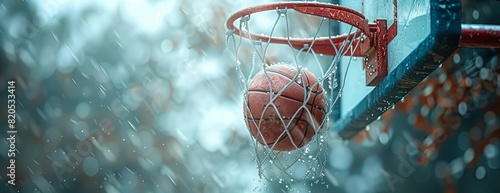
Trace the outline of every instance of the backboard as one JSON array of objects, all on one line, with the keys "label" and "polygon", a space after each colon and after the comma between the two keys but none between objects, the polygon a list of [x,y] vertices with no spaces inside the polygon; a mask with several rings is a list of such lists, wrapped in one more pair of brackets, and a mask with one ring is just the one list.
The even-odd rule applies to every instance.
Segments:
[{"label": "backboard", "polygon": [[[342,59],[339,68],[340,81],[344,80],[345,71],[349,69],[345,78],[345,85],[340,102],[336,109],[339,115],[332,128],[344,138],[351,138],[399,101],[404,100],[404,96],[434,70],[439,67],[440,63],[452,54],[459,45],[461,29],[461,5],[460,0],[443,1],[439,0],[416,0],[412,1],[392,0],[373,1],[369,0],[356,1],[346,0],[340,0],[339,4],[361,12],[365,16],[369,23],[373,23],[377,19],[383,19],[387,20],[388,37],[389,41],[387,49],[388,73],[377,86],[367,86],[363,59],[353,59],[349,66],[349,59]],[[348,27],[340,25],[339,29],[341,34],[349,31]]]}]

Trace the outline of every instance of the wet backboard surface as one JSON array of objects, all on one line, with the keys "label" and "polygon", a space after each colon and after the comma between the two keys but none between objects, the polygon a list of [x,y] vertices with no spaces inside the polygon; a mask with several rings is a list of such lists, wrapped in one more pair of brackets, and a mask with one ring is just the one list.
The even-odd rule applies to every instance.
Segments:
[{"label": "wet backboard surface", "polygon": [[[360,12],[365,16],[369,23],[373,23],[377,19],[386,19],[388,28],[395,24],[397,33],[388,45],[388,69],[389,73],[378,86],[366,86],[365,70],[362,63],[363,59],[359,58],[350,61],[346,58],[341,60],[339,81],[343,81],[346,74],[345,85],[339,105],[340,118],[333,124],[333,129],[346,139],[352,137],[361,130],[400,100],[404,100],[404,96],[430,73],[458,47],[461,28],[461,4],[459,0],[444,1],[434,0],[425,0],[405,1],[401,0],[365,1],[359,1],[341,0],[339,4],[354,9]],[[349,31],[351,27],[341,25],[339,29],[341,34]]]}]

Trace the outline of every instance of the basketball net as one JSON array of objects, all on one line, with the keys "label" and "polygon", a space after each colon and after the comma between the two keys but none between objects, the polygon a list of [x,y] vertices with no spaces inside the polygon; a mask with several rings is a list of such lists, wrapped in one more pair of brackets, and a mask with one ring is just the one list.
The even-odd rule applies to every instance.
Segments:
[{"label": "basketball net", "polygon": [[[265,72],[267,67],[277,64],[286,63],[293,65],[298,75],[302,74],[302,70],[305,68],[314,73],[318,80],[316,84],[322,83],[327,100],[326,119],[316,128],[312,128],[317,132],[309,144],[292,151],[278,151],[273,149],[274,145],[265,146],[252,137],[253,154],[256,160],[259,176],[269,181],[302,181],[319,179],[324,176],[324,169],[326,164],[329,134],[330,121],[329,117],[335,104],[340,97],[343,89],[343,84],[338,89],[338,65],[341,58],[347,53],[357,49],[360,41],[352,40],[364,38],[358,33],[350,33],[340,45],[330,41],[337,55],[333,56],[318,54],[313,48],[316,39],[326,37],[330,39],[340,37],[333,35],[333,26],[340,25],[338,21],[300,13],[288,8],[280,9],[277,6],[275,11],[260,12],[242,16],[233,24],[239,27],[239,34],[233,28],[226,32],[226,53],[234,62],[239,84],[244,97],[244,108],[248,108],[247,99],[249,82],[261,69]],[[293,47],[289,41],[305,38],[312,39],[311,44],[305,44],[299,49]],[[284,44],[275,44],[271,42],[271,38],[285,38],[289,42]],[[251,35],[260,33],[269,36],[268,40]],[[304,100],[301,109],[307,109],[307,100]],[[292,84],[287,84],[278,94],[282,92]],[[283,135],[290,135],[285,127]],[[280,116],[280,120],[286,128],[286,123]],[[351,31],[355,32],[357,28],[351,26]],[[353,56],[347,56],[349,64]],[[258,16],[267,12],[267,17]],[[254,120],[255,125],[259,125],[259,120]],[[304,89],[304,96],[310,94]],[[268,106],[274,106],[272,99]],[[306,116],[312,116],[310,111],[303,111],[310,114]],[[271,91],[270,95],[277,95]],[[270,77],[265,73],[267,78]]]}]

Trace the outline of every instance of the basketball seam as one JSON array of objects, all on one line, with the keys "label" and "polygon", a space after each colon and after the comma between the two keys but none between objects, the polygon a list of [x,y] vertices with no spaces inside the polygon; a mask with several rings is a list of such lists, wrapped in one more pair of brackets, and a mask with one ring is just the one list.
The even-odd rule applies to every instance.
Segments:
[{"label": "basketball seam", "polygon": [[[298,82],[294,80],[290,77],[285,74],[282,73],[277,71],[272,71],[274,70],[270,69],[266,71],[269,72],[277,74],[287,78],[288,80],[292,81],[302,87],[306,86],[304,85],[302,85],[298,83]],[[323,89],[320,89],[318,88],[319,91],[313,91],[311,87],[311,93],[318,93],[318,94],[323,92]],[[310,87],[310,83],[308,78],[307,78],[308,82],[308,86],[306,87]],[[307,76],[307,73],[303,73],[306,75]],[[320,86],[318,85],[317,85],[318,87]]]},{"label": "basketball seam", "polygon": [[[305,73],[303,74],[307,77],[306,78],[308,85],[307,87],[310,87],[311,85],[309,78],[307,73]],[[312,93],[312,90],[311,91]]]},{"label": "basketball seam", "polygon": [[[316,105],[311,104],[306,102],[306,107],[307,105],[311,106],[311,107],[326,113],[326,109],[324,109]],[[250,94],[250,92],[255,92],[268,94],[269,92],[270,91],[262,90],[248,90],[249,96]],[[305,101],[301,101],[297,99],[295,99],[285,95],[280,95],[280,97],[286,98],[294,101],[297,102],[303,103]],[[318,94],[317,93],[313,99],[313,103],[315,99]],[[276,93],[272,92],[274,93],[272,94],[278,94]]]},{"label": "basketball seam", "polygon": [[[290,132],[292,132],[296,127],[300,121],[304,121],[307,125],[306,128],[306,132],[304,133],[307,133],[307,129],[309,124],[307,121],[300,118],[294,118],[295,122],[293,126],[290,130],[286,129]],[[280,142],[287,137],[292,141],[292,139],[287,135],[283,135],[283,136],[273,142],[267,143],[267,145],[276,143],[276,144]],[[301,112],[299,117],[302,117],[302,115],[304,111],[304,109],[301,109]],[[297,145],[297,149],[299,146],[300,145]],[[305,136],[304,134],[304,136],[303,139]],[[283,132],[285,132],[284,130]],[[293,142],[292,143],[293,145]]]},{"label": "basketball seam", "polygon": [[[306,129],[305,127],[304,135],[299,144],[297,144],[297,147],[301,147],[300,146],[303,142],[307,134],[310,124],[306,121],[308,120],[302,119],[304,109],[301,109],[302,111],[299,116],[296,117],[292,119],[293,118],[284,118],[282,119],[290,120],[294,120],[296,121],[292,128],[289,130],[290,132],[294,130],[299,122],[302,121],[306,124]],[[269,145],[274,143],[278,143],[280,142],[287,137],[289,138],[291,138],[286,135],[283,136],[276,140],[275,141],[266,143],[266,145]],[[269,118],[259,118],[249,117],[244,115],[244,116],[247,120],[249,119],[254,121],[257,120],[272,120]],[[316,133],[316,131],[312,131],[315,133]],[[260,128],[259,129],[260,131]]]},{"label": "basketball seam", "polygon": [[[303,108],[302,111],[300,115],[300,117],[296,117],[292,119],[293,118],[284,118],[282,119],[291,120],[296,120],[296,122],[293,126],[292,129],[288,130],[291,132],[297,126],[298,122],[303,121],[307,125],[304,133],[307,134],[308,130],[308,129],[310,125],[307,121],[307,120],[301,118],[304,110]],[[246,120],[251,120],[255,121],[264,120],[264,121],[269,119],[270,121],[270,118],[257,118],[246,116],[244,114],[244,118],[248,119]],[[287,136],[282,136],[282,137],[272,142],[265,143],[268,145],[271,144],[278,142],[278,143],[286,137],[289,137]],[[304,135],[304,136],[298,146],[300,146],[302,142],[306,135]]]},{"label": "basketball seam", "polygon": [[[306,127],[303,137],[300,142],[297,146],[300,147],[302,143],[303,143],[305,138],[306,138],[310,124],[306,121],[307,124]],[[314,129],[313,132],[314,132],[312,137],[315,137],[313,136],[317,133],[316,132]]]},{"label": "basketball seam", "polygon": [[[267,121],[272,119],[270,118],[257,118],[249,116],[245,116],[244,114],[244,118],[246,119],[260,121],[258,120],[262,120]],[[298,120],[307,122],[307,120],[300,118],[297,117],[293,118],[294,119],[297,119]],[[292,119],[292,118],[283,118],[281,119],[288,120],[292,120]]]}]

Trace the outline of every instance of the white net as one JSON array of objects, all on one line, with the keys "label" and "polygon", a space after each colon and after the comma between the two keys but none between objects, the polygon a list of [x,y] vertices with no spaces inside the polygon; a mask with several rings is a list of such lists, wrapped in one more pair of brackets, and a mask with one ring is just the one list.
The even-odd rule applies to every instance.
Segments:
[{"label": "white net", "polygon": [[[351,41],[360,37],[355,33],[351,36],[347,36],[341,45],[330,41],[331,45],[339,55],[333,56],[318,54],[313,47],[316,39],[327,37],[331,38],[338,37],[334,33],[339,25],[347,25],[334,20],[300,13],[290,9],[276,9],[276,10],[244,15],[233,24],[241,30],[235,34],[236,29],[230,29],[226,34],[226,53],[234,61],[244,99],[243,107],[246,122],[253,139],[254,153],[260,177],[270,181],[296,180],[303,181],[323,177],[328,143],[329,116],[335,103],[341,95],[342,87],[338,88],[337,71],[339,60],[346,53],[356,49],[360,41]],[[288,43],[280,44],[271,43],[271,39],[259,38],[264,34],[272,38],[285,38]],[[264,88],[260,96],[265,95],[256,101],[252,94],[256,85]],[[310,39],[310,43],[304,44],[302,48],[298,49],[292,45],[292,41]],[[298,96],[299,100],[287,103],[279,100],[283,98],[294,98],[290,95]],[[277,81],[276,74],[286,77],[288,82]],[[269,132],[278,134],[270,136]],[[280,71],[279,67],[286,69]],[[351,31],[357,28],[351,27]]]}]

